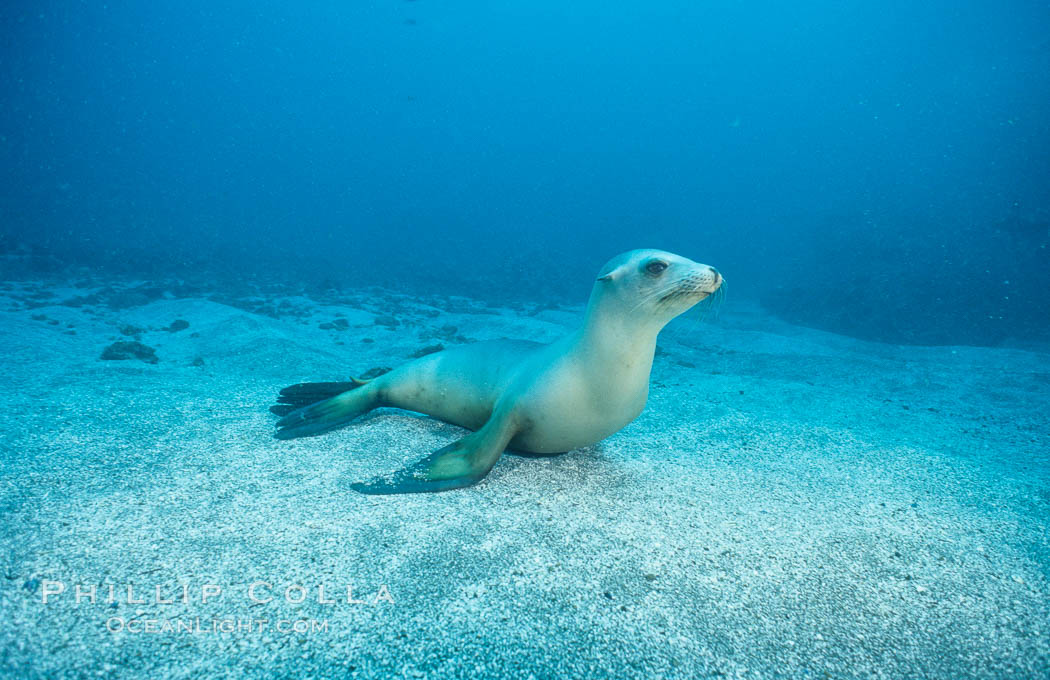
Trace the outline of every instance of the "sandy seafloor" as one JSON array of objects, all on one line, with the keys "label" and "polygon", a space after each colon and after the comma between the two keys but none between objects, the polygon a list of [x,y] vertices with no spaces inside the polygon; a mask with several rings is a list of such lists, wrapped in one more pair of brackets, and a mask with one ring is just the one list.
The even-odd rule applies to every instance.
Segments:
[{"label": "sandy seafloor", "polygon": [[[750,678],[791,677],[1032,678],[1050,675],[1050,354],[1016,349],[898,346],[870,343],[786,324],[743,302],[730,301],[716,320],[679,319],[662,335],[647,408],[638,421],[595,447],[544,460],[505,455],[484,482],[468,491],[371,498],[348,490],[347,483],[400,467],[464,434],[460,429],[419,415],[385,409],[324,437],[284,442],[272,439],[271,403],[279,387],[299,381],[336,379],[401,362],[424,346],[503,337],[551,340],[575,324],[581,309],[497,308],[459,298],[420,299],[369,291],[314,299],[154,296],[91,295],[93,290],[22,282],[0,289],[0,371],[4,425],[0,432],[0,677],[287,677]],[[113,616],[123,621],[226,620],[268,620],[269,629],[235,632],[108,632]],[[137,326],[159,362],[99,360],[126,324]],[[318,603],[318,584],[344,599],[348,583],[366,604]],[[328,631],[280,633],[277,621],[324,621]],[[255,580],[271,583],[275,601],[254,605],[245,591]],[[99,603],[74,603],[73,585],[99,585]],[[299,583],[311,589],[303,604],[286,603],[283,589]],[[191,602],[156,603],[155,587],[165,599],[188,583]],[[42,605],[44,582],[61,581],[68,591]],[[222,596],[200,602],[205,583],[222,586]],[[116,584],[119,603],[102,603],[106,584]],[[126,603],[127,583],[147,601]],[[179,318],[190,324],[182,331],[160,330]],[[346,330],[318,328],[342,316]],[[394,602],[374,601],[385,584]]]}]

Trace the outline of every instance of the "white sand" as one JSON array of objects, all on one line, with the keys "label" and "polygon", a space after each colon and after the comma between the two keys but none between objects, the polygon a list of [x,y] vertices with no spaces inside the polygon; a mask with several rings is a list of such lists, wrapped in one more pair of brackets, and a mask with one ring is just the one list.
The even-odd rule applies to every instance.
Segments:
[{"label": "white sand", "polygon": [[[742,303],[731,303],[714,322],[678,321],[662,336],[648,408],[634,424],[596,447],[542,460],[505,455],[484,482],[468,491],[375,498],[348,491],[347,484],[401,466],[462,435],[460,429],[414,414],[385,409],[336,434],[290,442],[275,441],[268,407],[280,386],[304,380],[342,379],[376,366],[394,366],[419,348],[455,337],[552,339],[574,323],[578,312],[488,310],[463,300],[422,302],[395,296],[365,296],[327,307],[296,297],[285,306],[310,316],[273,318],[201,299],[168,299],[122,311],[100,307],[20,309],[18,286],[0,300],[0,342],[7,423],[0,434],[0,677],[239,677],[243,674],[301,677],[1046,677],[1050,672],[1050,415],[1050,355],[1016,350],[959,347],[921,348],[874,344],[783,324]],[[110,620],[268,619],[271,629],[236,633],[110,633]],[[124,324],[160,329],[177,319],[190,321],[184,331],[146,330],[141,340],[156,349],[159,364],[97,359]],[[395,603],[318,604],[316,585],[372,600],[385,583]],[[117,584],[120,603],[74,603],[73,584]],[[326,621],[327,631],[299,634],[273,630],[278,620]],[[254,580],[273,584],[274,602],[254,605],[245,592]],[[180,582],[190,584],[193,602],[153,603],[155,586],[168,598]],[[288,604],[281,595],[293,583],[313,589],[305,604]],[[64,582],[69,590],[44,606],[41,591],[48,580]],[[348,331],[319,330],[337,314],[346,315]],[[201,604],[203,584],[221,585],[223,596]],[[373,324],[384,313],[401,321],[395,329]],[[129,582],[147,604],[124,602]]]}]

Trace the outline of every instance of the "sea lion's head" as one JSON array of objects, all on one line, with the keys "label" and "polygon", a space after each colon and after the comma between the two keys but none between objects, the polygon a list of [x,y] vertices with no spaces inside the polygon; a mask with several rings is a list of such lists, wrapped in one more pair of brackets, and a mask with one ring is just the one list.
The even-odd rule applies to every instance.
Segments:
[{"label": "sea lion's head", "polygon": [[713,267],[661,250],[644,249],[626,252],[607,262],[599,273],[592,296],[592,304],[600,301],[602,307],[614,306],[624,313],[636,318],[646,316],[664,324],[717,291],[722,286],[723,278]]}]

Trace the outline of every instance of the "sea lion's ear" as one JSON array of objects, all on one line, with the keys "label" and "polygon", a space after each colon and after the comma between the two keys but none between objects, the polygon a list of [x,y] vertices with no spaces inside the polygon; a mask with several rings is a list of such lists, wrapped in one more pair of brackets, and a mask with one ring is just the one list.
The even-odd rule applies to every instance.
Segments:
[{"label": "sea lion's ear", "polygon": [[606,282],[618,280],[624,276],[625,270],[624,264],[614,267],[597,278],[597,281],[604,281]]}]

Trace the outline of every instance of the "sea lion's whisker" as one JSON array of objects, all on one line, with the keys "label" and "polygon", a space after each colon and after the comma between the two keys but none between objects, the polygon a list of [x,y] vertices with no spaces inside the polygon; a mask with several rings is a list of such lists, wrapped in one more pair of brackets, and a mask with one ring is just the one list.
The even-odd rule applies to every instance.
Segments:
[{"label": "sea lion's whisker", "polygon": [[683,279],[678,279],[662,287],[645,295],[637,304],[632,307],[630,311],[635,311],[642,306],[667,293],[673,290],[680,285]]}]

